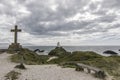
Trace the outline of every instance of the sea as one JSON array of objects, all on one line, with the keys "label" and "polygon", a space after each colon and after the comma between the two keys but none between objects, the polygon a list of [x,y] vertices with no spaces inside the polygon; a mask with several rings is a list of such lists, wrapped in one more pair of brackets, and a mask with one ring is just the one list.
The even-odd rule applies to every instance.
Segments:
[{"label": "sea", "polygon": [[[120,56],[120,50],[119,52],[120,46],[62,46],[63,48],[69,52],[78,51],[93,51],[101,55],[106,55],[104,54],[102,53],[107,50],[111,50],[119,54]],[[40,49],[41,50],[45,50],[45,53],[43,54],[48,54],[51,50],[55,48],[57,46],[24,46],[25,48],[29,48],[31,50]]]},{"label": "sea", "polygon": [[[120,56],[120,50],[119,52],[120,46],[61,46],[69,52],[78,51],[93,51],[99,54],[104,55],[106,55],[102,53],[107,50],[111,50],[118,53]],[[56,47],[57,46],[24,46],[22,47],[27,48],[34,51],[35,49],[44,50],[46,51],[42,54],[44,54],[47,55],[50,51]],[[7,49],[7,46],[0,46],[0,49]]]}]

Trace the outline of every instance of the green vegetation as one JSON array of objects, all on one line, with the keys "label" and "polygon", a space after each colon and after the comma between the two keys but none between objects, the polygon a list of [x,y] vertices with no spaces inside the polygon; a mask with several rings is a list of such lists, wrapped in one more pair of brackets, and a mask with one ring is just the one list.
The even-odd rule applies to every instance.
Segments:
[{"label": "green vegetation", "polygon": [[[25,59],[25,61],[24,59],[25,64],[60,64],[65,62],[69,62],[73,61],[82,63],[88,65],[99,68],[107,72],[108,74],[109,72],[109,75],[113,76],[117,79],[115,80],[120,80],[120,56],[112,56],[108,57],[102,56],[94,52],[88,51],[76,51],[71,53],[67,52],[64,48],[60,47],[61,48],[57,47],[48,54],[50,55],[38,55],[31,51],[27,49],[24,49],[20,52],[25,54],[23,54]],[[20,62],[21,58],[21,55],[17,54],[16,54],[12,56],[11,59],[14,62]],[[48,62],[46,61],[52,56],[58,56],[58,58],[54,59],[53,59]],[[69,64],[63,66],[66,67],[76,67],[74,66],[76,65],[72,64],[67,65]]]},{"label": "green vegetation", "polygon": [[49,54],[48,55],[52,56],[56,56],[63,57],[69,55],[70,53],[66,51],[63,47],[56,47],[55,49],[51,50]]},{"label": "green vegetation", "polygon": [[83,61],[91,59],[101,58],[102,56],[94,52],[86,51],[87,52],[80,51],[76,51],[74,52],[70,55],[64,58],[69,61]]},{"label": "green vegetation", "polygon": [[93,58],[97,59],[95,58],[101,58],[102,56],[94,52],[88,52],[90,51],[84,52],[80,51],[76,51],[76,52],[71,53],[73,54],[65,55],[64,57],[60,57],[57,59],[52,60],[49,62],[53,63],[57,63],[57,64],[65,62],[74,61],[80,62],[83,61],[91,59],[95,59]]},{"label": "green vegetation", "polygon": [[20,54],[15,54],[11,56],[11,61],[13,62],[20,63],[21,61],[21,54],[23,54],[24,59],[24,63],[30,65],[44,64],[48,63],[46,61],[48,60],[49,56],[42,55],[38,55],[32,51],[31,51],[28,49],[22,49],[20,52]]},{"label": "green vegetation", "polygon": [[20,73],[13,71],[9,72],[5,77],[7,78],[4,80],[17,80],[20,74]]},{"label": "green vegetation", "polygon": [[21,63],[20,65],[16,65],[15,68],[21,69],[24,70],[27,68]]},{"label": "green vegetation", "polygon": [[[109,75],[113,76],[117,79],[114,80],[120,80],[120,72],[119,74],[120,70],[120,56],[112,56],[108,57],[102,56],[94,52],[86,51],[87,52],[80,51],[76,51],[74,52],[70,55],[69,55],[62,57],[58,57],[60,58],[52,60],[48,63],[52,62],[50,63],[55,63],[59,64],[65,62],[69,62],[73,61],[81,63],[95,67],[99,68],[107,72],[108,74],[109,72]],[[73,67],[76,65],[72,64],[71,66],[67,64],[68,65],[64,65],[64,67],[70,67],[68,66]]]}]

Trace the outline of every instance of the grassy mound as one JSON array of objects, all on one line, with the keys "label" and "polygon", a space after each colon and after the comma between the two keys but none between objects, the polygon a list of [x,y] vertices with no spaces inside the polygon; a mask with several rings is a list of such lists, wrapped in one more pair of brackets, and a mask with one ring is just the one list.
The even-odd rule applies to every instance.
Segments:
[{"label": "grassy mound", "polygon": [[86,51],[88,52],[76,51],[71,54],[63,56],[65,57],[60,57],[57,59],[51,60],[51,62],[53,62],[54,64],[54,62],[59,64],[59,63],[73,61],[78,61],[79,62],[91,59],[97,58],[101,58],[102,56],[94,52]]},{"label": "grassy mound", "polygon": [[91,59],[101,58],[102,56],[94,52],[86,51],[87,52],[80,51],[76,51],[74,52],[70,55],[66,57],[69,61],[83,61]]},{"label": "grassy mound", "polygon": [[56,56],[63,57],[70,54],[70,53],[66,51],[63,47],[56,47],[55,49],[51,50],[49,54],[48,55],[52,56]]},{"label": "grassy mound", "polygon": [[5,77],[7,78],[4,80],[16,80],[20,77],[18,76],[22,74],[14,71],[12,71],[7,74],[6,75]]},{"label": "grassy mound", "polygon": [[[28,49],[22,49],[21,52],[23,55],[24,59],[24,63],[27,64],[31,65],[35,64],[33,65],[39,64],[43,64],[48,63],[46,61],[48,60],[49,56],[42,55],[38,55],[32,51]],[[13,62],[20,63],[21,61],[22,56],[19,54],[15,54],[11,56],[11,61]]]},{"label": "grassy mound", "polygon": [[25,70],[27,68],[24,66],[25,65],[21,63],[20,65],[17,65],[14,67],[22,70]]}]

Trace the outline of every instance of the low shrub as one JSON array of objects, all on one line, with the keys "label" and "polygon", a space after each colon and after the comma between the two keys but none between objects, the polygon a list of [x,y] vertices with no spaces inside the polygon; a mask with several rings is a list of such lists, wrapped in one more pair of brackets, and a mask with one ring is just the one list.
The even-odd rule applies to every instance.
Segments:
[{"label": "low shrub", "polygon": [[17,80],[20,74],[20,73],[13,71],[9,72],[5,77],[7,78],[4,80]]}]

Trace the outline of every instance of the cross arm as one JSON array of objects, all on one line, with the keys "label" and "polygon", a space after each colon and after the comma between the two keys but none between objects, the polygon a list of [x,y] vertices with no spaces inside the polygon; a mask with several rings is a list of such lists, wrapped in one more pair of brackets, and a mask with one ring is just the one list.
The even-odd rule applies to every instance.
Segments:
[{"label": "cross arm", "polygon": [[23,30],[19,29],[16,31],[20,32]]},{"label": "cross arm", "polygon": [[11,32],[15,32],[15,30],[11,29]]},{"label": "cross arm", "polygon": [[23,30],[19,29],[17,30],[11,29],[11,32],[16,32],[14,31],[20,32]]}]

